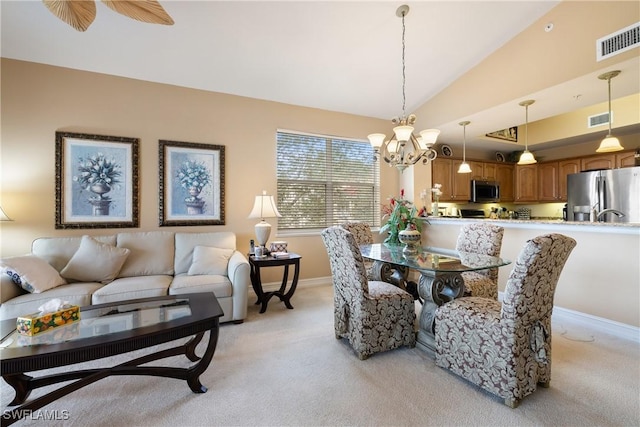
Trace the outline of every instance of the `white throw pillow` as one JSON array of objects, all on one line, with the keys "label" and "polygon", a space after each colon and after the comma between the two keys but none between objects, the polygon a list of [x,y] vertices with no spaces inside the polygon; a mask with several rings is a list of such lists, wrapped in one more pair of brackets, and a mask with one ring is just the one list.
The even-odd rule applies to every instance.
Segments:
[{"label": "white throw pillow", "polygon": [[126,248],[120,248],[104,243],[98,241],[87,235],[84,235],[78,249],[60,273],[63,277],[83,282],[110,282],[116,278],[129,254],[130,250]]},{"label": "white throw pillow", "polygon": [[228,262],[234,251],[233,249],[228,249],[203,246],[196,246],[194,249],[192,263],[188,271],[187,275],[226,275],[227,273]]},{"label": "white throw pillow", "polygon": [[0,260],[0,265],[4,271],[12,280],[15,283],[30,293],[40,293],[66,283],[65,279],[45,260],[36,256],[30,255],[7,258]]}]

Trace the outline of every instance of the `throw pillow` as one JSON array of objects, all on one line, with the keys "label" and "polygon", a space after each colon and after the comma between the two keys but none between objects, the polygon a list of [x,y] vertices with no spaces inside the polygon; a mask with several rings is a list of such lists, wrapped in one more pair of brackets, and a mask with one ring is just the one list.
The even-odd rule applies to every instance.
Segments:
[{"label": "throw pillow", "polygon": [[228,262],[234,251],[233,249],[227,249],[203,246],[196,246],[194,249],[192,263],[188,271],[187,275],[227,275],[227,270]]},{"label": "throw pillow", "polygon": [[14,283],[31,293],[40,293],[66,283],[65,279],[45,260],[36,256],[30,255],[7,258],[0,260],[0,265],[6,274],[11,278]]},{"label": "throw pillow", "polygon": [[87,235],[82,236],[80,245],[78,249],[60,273],[65,278],[83,282],[110,282],[116,278],[129,254],[130,250],[126,248],[120,248],[104,243],[98,241]]}]

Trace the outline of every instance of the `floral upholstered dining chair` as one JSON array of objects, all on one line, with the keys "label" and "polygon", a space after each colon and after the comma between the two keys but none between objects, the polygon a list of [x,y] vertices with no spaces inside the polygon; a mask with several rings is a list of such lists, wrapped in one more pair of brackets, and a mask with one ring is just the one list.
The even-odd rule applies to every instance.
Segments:
[{"label": "floral upholstered dining chair", "polygon": [[[492,256],[500,256],[502,241],[504,233],[504,228],[494,224],[478,222],[464,225],[461,230],[457,240],[456,249],[458,251],[475,253]],[[488,270],[464,272],[461,275],[464,281],[465,291],[464,296],[477,296],[489,298],[498,299],[498,268],[493,268]]]},{"label": "floral upholstered dining chair", "polygon": [[329,257],[333,281],[334,295],[334,326],[336,339],[346,338],[361,360],[366,359],[375,353],[393,349],[405,345],[413,347],[416,339],[415,324],[416,315],[413,297],[405,291],[391,284],[384,282],[367,280],[363,258],[353,234],[339,226],[332,226],[322,231],[321,235]]},{"label": "floral upholstered dining chair", "polygon": [[[374,243],[373,235],[369,223],[358,221],[348,221],[340,224],[340,226],[348,231],[353,235],[358,246]],[[366,259],[364,261],[368,280],[372,280],[373,276],[373,261]]]},{"label": "floral upholstered dining chair", "polygon": [[460,298],[437,308],[435,318],[436,365],[445,368],[503,399],[507,406],[516,407],[522,398],[534,392],[538,384],[548,388],[551,376],[551,318],[555,289],[561,272],[576,243],[575,239],[559,234],[545,234],[529,240],[521,251],[509,276],[502,305],[492,298],[472,297]]}]

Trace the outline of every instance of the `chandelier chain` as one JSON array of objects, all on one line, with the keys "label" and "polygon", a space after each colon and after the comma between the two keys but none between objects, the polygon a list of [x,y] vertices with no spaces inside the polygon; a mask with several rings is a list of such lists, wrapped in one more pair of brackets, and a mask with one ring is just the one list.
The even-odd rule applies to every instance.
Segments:
[{"label": "chandelier chain", "polygon": [[405,84],[406,79],[405,70],[405,28],[406,30],[405,23],[405,13],[402,13],[402,101],[402,112],[403,114],[402,119],[406,118],[406,105]]}]

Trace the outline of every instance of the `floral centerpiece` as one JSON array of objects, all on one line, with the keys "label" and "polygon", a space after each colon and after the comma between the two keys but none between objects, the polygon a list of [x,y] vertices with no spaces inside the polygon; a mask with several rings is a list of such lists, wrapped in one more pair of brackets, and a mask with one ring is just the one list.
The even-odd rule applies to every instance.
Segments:
[{"label": "floral centerpiece", "polygon": [[383,205],[382,211],[383,215],[382,220],[386,218],[386,222],[380,229],[380,234],[384,233],[388,233],[387,237],[383,243],[396,244],[400,244],[399,236],[399,232],[407,228],[414,229],[421,232],[423,219],[419,218],[423,213],[424,209],[419,210],[414,206],[412,202],[404,198],[404,189],[402,189],[399,198],[389,197],[389,205]]},{"label": "floral centerpiece", "polygon": [[211,174],[205,164],[194,161],[186,160],[178,169],[176,175],[180,183],[181,187],[185,188],[189,192],[190,196],[185,199],[186,202],[195,201],[197,197],[205,186],[211,182]]},{"label": "floral centerpiece", "polygon": [[99,195],[99,198],[107,198],[104,194],[108,193],[111,189],[113,185],[120,182],[118,178],[121,176],[121,168],[119,164],[115,162],[113,158],[109,159],[102,153],[98,153],[87,157],[80,157],[78,161],[78,170],[79,174],[74,176],[73,180],[79,184],[84,190],[88,190]]}]

